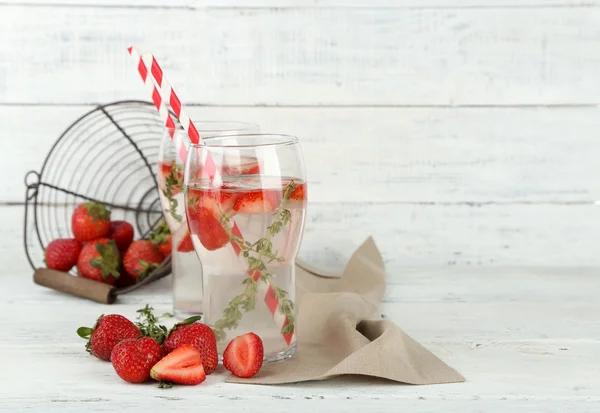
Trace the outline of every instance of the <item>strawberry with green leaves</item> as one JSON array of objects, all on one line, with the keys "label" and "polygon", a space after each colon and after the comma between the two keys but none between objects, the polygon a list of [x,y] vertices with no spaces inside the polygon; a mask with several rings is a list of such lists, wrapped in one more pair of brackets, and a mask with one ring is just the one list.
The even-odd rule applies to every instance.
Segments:
[{"label": "strawberry with green leaves", "polygon": [[157,250],[165,256],[171,255],[171,249],[172,247],[170,230],[166,223],[164,219],[161,220],[153,232],[149,236],[149,240],[153,243]]},{"label": "strawberry with green leaves", "polygon": [[136,278],[143,278],[150,274],[164,260],[164,256],[161,252],[157,250],[152,241],[146,240],[135,240],[127,250],[123,259],[123,266],[129,275]]},{"label": "strawberry with green leaves", "polygon": [[77,330],[77,334],[81,337],[87,339],[86,350],[96,357],[102,360],[110,361],[111,352],[118,343],[122,340],[130,338],[136,338],[141,336],[140,329],[132,322],[121,315],[113,314],[108,315],[101,315],[92,328],[86,327],[81,327]]},{"label": "strawberry with green leaves", "polygon": [[114,285],[116,280],[120,275],[120,257],[119,252],[114,241],[107,238],[101,238],[86,243],[82,249],[77,261],[77,268],[80,276],[112,285]]},{"label": "strawberry with green leaves", "polygon": [[77,205],[72,215],[72,231],[75,238],[82,242],[90,241],[98,238],[105,237],[110,231],[111,227],[110,223],[111,213],[109,209],[103,204],[92,201]]}]

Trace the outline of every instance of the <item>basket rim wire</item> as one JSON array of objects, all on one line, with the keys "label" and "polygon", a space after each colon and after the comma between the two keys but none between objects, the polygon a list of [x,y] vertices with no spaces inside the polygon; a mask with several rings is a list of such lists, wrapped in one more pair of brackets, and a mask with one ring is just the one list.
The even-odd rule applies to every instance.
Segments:
[{"label": "basket rim wire", "polygon": [[[148,134],[148,129],[129,133],[125,128],[147,128],[150,122],[157,122],[156,125],[163,127],[158,121],[152,102],[140,100],[121,100],[96,106],[82,115],[67,127],[53,144],[46,156],[39,172],[32,170],[26,173],[24,181],[26,186],[23,240],[27,260],[34,271],[37,267],[31,254],[29,242],[30,208],[32,210],[33,231],[41,249],[45,248],[41,232],[43,217],[42,206],[59,206],[63,203],[58,201],[59,192],[70,198],[64,201],[65,207],[79,199],[103,203],[110,208],[135,213],[135,224],[142,239],[146,238],[163,217],[162,208],[154,209],[155,204],[161,205],[158,197],[151,198],[153,193],[158,194],[158,184],[154,169],[143,150],[158,149],[159,145],[151,138],[133,139],[137,136]],[[108,140],[107,147],[125,137],[134,150],[118,158],[119,149],[108,157],[113,161],[109,170],[124,163],[135,154],[144,162],[127,171],[128,175],[115,176],[107,187],[102,197],[77,192],[78,187],[73,190],[75,174],[71,176],[67,189],[54,184],[61,166],[54,164],[60,161],[52,157],[53,153],[64,145],[66,137],[83,128],[99,127],[99,130],[109,125],[116,128],[117,138],[108,138],[109,134],[102,137],[102,142]],[[124,181],[143,170],[147,169],[152,183],[151,187],[143,193],[137,205],[133,201],[134,191],[130,191],[125,204],[107,201],[112,188],[116,186],[117,179]],[[115,295],[125,294],[170,274],[171,270],[171,256],[169,255],[153,272],[136,284],[123,288],[113,287]],[[81,139],[77,147],[66,149],[76,152],[81,146],[86,144],[86,139]],[[91,165],[83,165],[85,159],[81,159],[75,169],[89,167]],[[140,221],[145,216],[147,230],[143,231]],[[54,191],[54,197],[44,192],[42,188]],[[130,117],[128,112],[136,109],[140,110]],[[120,120],[118,116],[124,114],[129,117]],[[152,214],[159,214],[158,218],[152,221]],[[49,208],[46,208],[46,219],[49,219]],[[50,175],[46,180],[45,173]],[[45,234],[45,238],[52,239]],[[116,161],[112,156],[117,157]]]}]

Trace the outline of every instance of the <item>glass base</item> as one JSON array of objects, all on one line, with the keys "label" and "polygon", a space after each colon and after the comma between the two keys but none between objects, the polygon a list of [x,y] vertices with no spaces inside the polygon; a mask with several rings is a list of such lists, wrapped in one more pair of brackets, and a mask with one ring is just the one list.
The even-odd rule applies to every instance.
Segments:
[{"label": "glass base", "polygon": [[[280,362],[284,361],[292,357],[295,353],[297,348],[297,344],[295,343],[285,350],[277,353],[266,354],[263,360],[263,364],[268,364]],[[219,364],[223,364],[223,358],[222,353],[218,355]]]},{"label": "glass base", "polygon": [[271,354],[265,355],[264,364],[274,363],[284,361],[292,357],[295,353],[297,348],[297,344],[295,343],[285,350],[278,353]]}]

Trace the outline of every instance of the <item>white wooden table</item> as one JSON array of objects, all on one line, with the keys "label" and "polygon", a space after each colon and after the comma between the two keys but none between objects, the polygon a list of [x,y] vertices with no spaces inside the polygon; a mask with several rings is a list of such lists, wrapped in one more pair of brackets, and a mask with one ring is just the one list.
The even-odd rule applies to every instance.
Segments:
[{"label": "white wooden table", "polygon": [[162,280],[145,290],[124,298],[111,307],[69,297],[34,285],[28,272],[3,276],[2,291],[8,292],[0,303],[0,412],[38,411],[49,412],[108,412],[118,408],[127,411],[178,411],[231,412],[246,411],[281,412],[291,408],[295,411],[369,411],[536,412],[598,412],[600,408],[600,279],[597,268],[538,268],[408,269],[392,268],[395,281],[389,285],[383,309],[384,314],[466,377],[467,383],[426,386],[410,386],[357,378],[278,386],[237,385],[224,383],[225,374],[213,374],[200,386],[159,390],[155,384],[132,385],[119,380],[109,363],[98,361],[84,351],[84,341],[74,334],[77,327],[91,324],[99,314],[113,312],[133,317],[136,309],[149,302],[158,311],[170,311],[169,279]]}]

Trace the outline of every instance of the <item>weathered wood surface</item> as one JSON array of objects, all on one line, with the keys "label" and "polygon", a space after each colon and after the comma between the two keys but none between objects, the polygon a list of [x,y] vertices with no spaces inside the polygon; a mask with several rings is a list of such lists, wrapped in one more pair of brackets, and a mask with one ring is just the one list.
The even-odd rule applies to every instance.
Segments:
[{"label": "weathered wood surface", "polygon": [[400,275],[391,280],[382,309],[386,317],[397,323],[408,333],[466,376],[469,381],[461,384],[414,387],[361,379],[355,379],[282,386],[225,385],[223,374],[214,375],[198,388],[181,387],[162,392],[152,385],[134,386],[120,381],[109,364],[92,359],[84,350],[83,341],[74,333],[77,327],[91,323],[100,312],[116,312],[129,316],[146,303],[151,303],[159,311],[169,311],[168,278],[109,307],[73,298],[33,285],[29,273],[9,273],[2,276],[3,286],[12,292],[0,302],[0,350],[5,355],[0,390],[0,405],[4,410],[19,412],[31,408],[47,412],[110,411],[117,406],[132,411],[169,408],[184,411],[200,408],[227,412],[247,408],[276,413],[290,404],[297,411],[332,409],[359,412],[366,408],[381,411],[410,410],[416,412],[444,411],[457,412],[595,412],[600,402],[599,358],[598,354],[600,327],[597,293],[600,289],[598,268],[482,268],[408,269],[394,266],[387,269]]},{"label": "weathered wood surface", "polygon": [[445,7],[339,7],[245,8],[239,7],[157,8],[44,6],[0,5],[0,70],[5,80],[0,85],[0,103],[91,103],[143,96],[143,91],[125,48],[133,43],[142,51],[152,51],[159,59],[186,103],[226,105],[392,105],[538,105],[597,104],[600,93],[600,56],[599,7],[519,7],[465,7],[457,9]]}]

